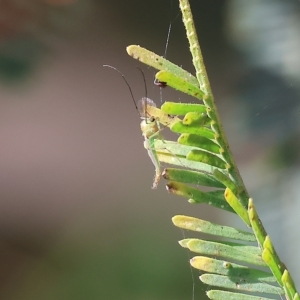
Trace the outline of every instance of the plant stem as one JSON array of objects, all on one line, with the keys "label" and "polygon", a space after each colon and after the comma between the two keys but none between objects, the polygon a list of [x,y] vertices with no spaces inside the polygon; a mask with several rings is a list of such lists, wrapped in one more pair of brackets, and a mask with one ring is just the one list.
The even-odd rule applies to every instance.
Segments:
[{"label": "plant stem", "polygon": [[196,31],[190,6],[188,0],[179,0],[181,10],[183,17],[183,22],[185,26],[192,56],[197,78],[201,89],[204,93],[203,101],[207,109],[207,113],[212,120],[211,126],[215,134],[215,139],[223,151],[222,155],[227,164],[227,170],[230,176],[237,186],[237,197],[244,207],[247,209],[249,196],[246,189],[229,147],[227,139],[221,124],[220,118],[217,111],[213,95],[208,77],[204,63],[202,54]]}]

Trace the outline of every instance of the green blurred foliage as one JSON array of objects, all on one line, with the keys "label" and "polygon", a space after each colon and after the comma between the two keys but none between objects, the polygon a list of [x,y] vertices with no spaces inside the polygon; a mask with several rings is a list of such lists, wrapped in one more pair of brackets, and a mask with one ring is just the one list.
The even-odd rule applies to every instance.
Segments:
[{"label": "green blurred foliage", "polygon": [[159,231],[155,228],[138,223],[133,227],[124,226],[125,230],[120,226],[121,234],[114,229],[103,235],[96,228],[83,236],[73,236],[71,239],[69,233],[51,246],[47,246],[48,251],[41,256],[37,255],[28,257],[21,273],[14,275],[14,280],[7,285],[0,293],[2,299],[16,300],[21,298],[25,300],[78,299],[161,299],[183,299],[189,294],[192,298],[193,284],[196,284],[196,294],[198,298],[204,295],[205,289],[198,280],[199,272],[194,272],[193,278],[187,261],[189,253],[178,246],[174,238],[172,245],[173,249],[170,253],[170,240],[165,238],[166,230]]}]

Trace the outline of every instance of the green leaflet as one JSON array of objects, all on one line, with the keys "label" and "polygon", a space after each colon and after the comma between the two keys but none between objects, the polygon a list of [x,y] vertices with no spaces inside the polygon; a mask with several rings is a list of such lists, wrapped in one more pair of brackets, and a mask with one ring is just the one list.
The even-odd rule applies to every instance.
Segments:
[{"label": "green leaflet", "polygon": [[298,300],[300,299],[299,295],[296,290],[294,283],[291,277],[289,272],[286,270],[285,270],[282,276],[283,287],[286,293],[289,297],[289,298],[294,300]]},{"label": "green leaflet", "polygon": [[199,99],[202,99],[204,94],[199,88],[198,86],[198,82],[192,83],[191,82],[186,80],[185,78],[177,76],[174,74],[168,71],[162,70],[155,75],[156,79],[162,82],[165,82],[168,86],[173,88],[184,93]]},{"label": "green leaflet", "polygon": [[264,293],[280,295],[284,295],[284,290],[278,287],[265,283],[254,280],[246,280],[240,276],[236,277],[232,276],[227,276],[212,274],[204,274],[200,276],[202,282],[211,286],[215,286],[223,288],[241,291],[245,291],[255,293]]},{"label": "green leaflet", "polygon": [[246,254],[252,255],[256,259],[252,260],[247,257],[247,262],[249,263],[266,266],[261,257],[261,250],[254,246],[250,246],[246,244],[237,243],[226,241],[203,240],[199,239],[191,238],[186,238],[179,242],[182,247],[193,249],[196,253],[203,253],[200,251],[210,251],[212,254],[221,250],[218,255],[220,256],[227,255],[228,249],[232,247],[232,250],[238,250],[240,257],[235,259],[243,261],[245,258]]},{"label": "green leaflet", "polygon": [[[263,250],[262,253],[262,257],[276,278],[278,282],[281,286],[283,285],[282,278],[285,268],[284,264],[280,260],[272,244],[270,239],[267,235],[258,216],[255,208],[252,199],[249,199],[249,206],[248,210],[250,222],[257,239],[260,245]],[[290,298],[291,300],[294,296],[297,290],[293,289],[286,292],[290,294]],[[290,286],[294,286],[294,284],[291,280]]]},{"label": "green leaflet", "polygon": [[272,300],[275,298],[267,298],[259,296],[253,296],[245,294],[239,293],[230,292],[226,291],[218,290],[211,290],[207,292],[207,297],[208,295],[209,299],[216,300],[257,300]]},{"label": "green leaflet", "polygon": [[224,188],[224,185],[218,181],[212,176],[206,173],[202,173],[194,171],[181,169],[167,168],[166,168],[163,173],[163,177],[168,180],[173,181],[175,181],[185,183],[194,184],[198,186],[204,186],[220,188]]},{"label": "green leaflet", "polygon": [[[172,146],[174,145],[168,144],[167,143],[166,148],[166,149],[157,151],[157,154],[159,161],[167,164],[176,165],[184,168],[188,168],[198,170],[200,170],[205,173],[211,174],[213,173],[213,169],[214,168],[209,165],[198,162],[194,162],[189,160],[185,158],[178,158],[180,157],[174,155],[173,152],[171,155],[167,150]],[[160,142],[156,141],[155,145],[160,144]],[[186,181],[181,181],[184,182]]]},{"label": "green leaflet", "polygon": [[226,169],[227,167],[226,163],[219,157],[209,152],[204,151],[196,149],[192,149],[187,155],[187,159],[204,163],[221,169]]},{"label": "green leaflet", "polygon": [[225,198],[226,200],[233,209],[242,219],[249,227],[251,226],[247,210],[244,207],[238,200],[237,198],[229,188],[227,187],[224,193]]},{"label": "green leaflet", "polygon": [[170,182],[166,186],[168,191],[174,194],[188,198],[190,203],[205,203],[218,208],[234,213],[233,209],[227,204],[223,197],[214,196],[208,192],[204,192],[202,191],[181,183],[177,182]]},{"label": "green leaflet", "polygon": [[252,242],[256,241],[255,236],[251,233],[240,230],[230,227],[213,223],[203,220],[192,217],[180,215],[177,215],[172,218],[174,225],[183,229],[214,235],[220,236],[232,239],[245,241],[248,242],[252,241]]},{"label": "green leaflet", "polygon": [[200,104],[185,103],[165,102],[161,107],[161,109],[164,113],[172,115],[181,116],[183,116],[190,112],[200,113],[206,113],[206,108],[204,105]]},{"label": "green leaflet", "polygon": [[174,122],[170,127],[171,130],[176,133],[190,133],[205,137],[209,139],[214,139],[215,137],[215,136],[214,132],[210,129],[206,127],[201,127],[193,125],[186,125],[181,122],[183,121],[177,121],[179,122]]},{"label": "green leaflet", "polygon": [[207,255],[217,257],[222,257],[228,259],[232,259],[255,265],[262,266],[266,266],[265,262],[262,260],[261,256],[256,253],[251,253],[248,248],[245,252],[242,248],[240,244],[227,244],[224,242],[220,242],[210,241],[198,239],[186,239],[179,242],[181,246],[187,248],[193,252],[198,253],[203,255]]},{"label": "green leaflet", "polygon": [[206,138],[195,134],[191,134],[185,133],[183,134],[181,134],[177,141],[178,141],[179,144],[192,146],[201,148],[210,152],[217,154],[219,154],[219,149],[220,149],[218,145],[209,139]]},{"label": "green leaflet", "polygon": [[264,271],[252,268],[238,264],[229,262],[224,260],[220,260],[213,258],[202,256],[194,256],[190,261],[191,265],[195,268],[200,270],[204,272],[212,273],[226,276],[231,277],[238,277],[243,279],[246,281],[256,281],[272,283],[276,282],[276,278],[269,273]]},{"label": "green leaflet", "polygon": [[207,114],[194,112],[190,112],[186,114],[182,121],[182,124],[189,126],[204,126],[209,125],[210,121],[210,119]]},{"label": "green leaflet", "polygon": [[126,48],[127,52],[129,55],[145,64],[150,66],[158,70],[163,70],[171,72],[175,76],[182,78],[186,81],[195,86],[199,86],[197,79],[191,74],[174,64],[162,57],[148,50],[137,45],[131,45]]},{"label": "green leaflet", "polygon": [[154,144],[156,151],[160,161],[166,163],[197,170],[207,174],[213,174],[217,168],[207,163],[199,161],[191,161],[188,157],[192,151],[197,148],[191,146],[181,145],[175,142],[157,139]]},{"label": "green leaflet", "polygon": [[283,276],[283,274],[285,270],[286,269],[284,264],[282,263],[281,262],[274,248],[270,238],[271,237],[267,236],[266,237],[263,244],[263,249],[262,256],[264,260],[270,268],[274,275],[278,278],[278,282],[282,284],[282,278],[279,277]]},{"label": "green leaflet", "polygon": [[264,249],[262,253],[262,257],[271,270],[273,274],[277,280],[280,284],[281,285],[283,285],[281,277],[283,272],[281,265],[282,264],[277,265],[273,255],[272,254],[269,250],[270,249]]}]

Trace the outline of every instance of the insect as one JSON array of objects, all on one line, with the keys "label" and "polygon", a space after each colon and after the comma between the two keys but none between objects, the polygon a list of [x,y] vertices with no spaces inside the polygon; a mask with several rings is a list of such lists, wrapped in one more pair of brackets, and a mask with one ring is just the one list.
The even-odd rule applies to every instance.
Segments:
[{"label": "insect", "polygon": [[144,138],[144,146],[147,151],[150,158],[155,168],[155,175],[152,187],[153,189],[157,188],[161,175],[162,174],[160,164],[155,147],[155,139],[163,139],[160,133],[161,129],[160,128],[159,123],[155,117],[149,115],[147,109],[149,107],[156,107],[155,103],[149,98],[144,97],[138,101],[138,106],[139,112],[142,119],[140,126],[141,127],[142,135]]},{"label": "insect", "polygon": [[[171,127],[175,123],[181,120],[175,116],[164,113],[161,109],[157,108],[155,104],[151,99],[145,97],[140,99],[138,103],[138,107],[140,115],[143,120],[141,123],[141,128],[144,139],[144,146],[147,151],[150,158],[155,167],[155,175],[152,188],[154,189],[157,188],[158,183],[162,174],[159,156],[164,153],[178,158],[171,150],[166,147],[162,146],[156,146],[156,141],[160,140],[165,143],[163,136],[161,135],[161,131],[166,127]],[[162,128],[160,124],[164,125]],[[179,159],[180,165],[181,163]]]},{"label": "insect", "polygon": [[[108,65],[104,65],[102,66],[111,68],[119,73],[122,77],[128,87],[135,107],[139,113],[139,115],[142,120],[140,125],[143,138],[144,136],[144,146],[147,151],[150,158],[155,168],[155,175],[152,187],[153,189],[157,188],[162,173],[160,164],[155,147],[155,141],[158,139],[162,139],[160,132],[161,131],[158,120],[157,116],[161,116],[164,120],[170,118],[162,113],[160,109],[156,108],[155,102],[145,96],[137,102],[135,101],[132,90],[125,77],[118,69],[112,66]],[[145,83],[145,78],[143,72],[144,81]],[[153,115],[156,114],[156,116]]]}]

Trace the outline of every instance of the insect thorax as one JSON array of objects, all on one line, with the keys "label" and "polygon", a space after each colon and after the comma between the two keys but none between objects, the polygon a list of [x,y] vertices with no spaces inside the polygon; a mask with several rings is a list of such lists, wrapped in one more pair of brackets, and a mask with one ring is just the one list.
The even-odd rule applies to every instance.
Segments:
[{"label": "insect thorax", "polygon": [[159,127],[158,126],[156,120],[152,120],[148,118],[144,120],[140,124],[143,135],[145,138],[149,138],[159,131]]}]

